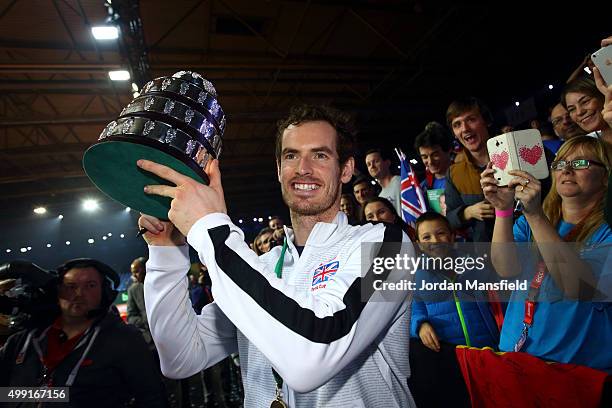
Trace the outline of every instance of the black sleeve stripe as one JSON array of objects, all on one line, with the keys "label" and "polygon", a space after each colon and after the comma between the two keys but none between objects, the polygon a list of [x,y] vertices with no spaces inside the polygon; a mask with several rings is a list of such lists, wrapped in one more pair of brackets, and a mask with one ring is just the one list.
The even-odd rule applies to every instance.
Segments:
[{"label": "black sleeve stripe", "polygon": [[[289,329],[313,342],[328,344],[341,338],[348,334],[360,315],[366,303],[362,302],[361,292],[362,278],[357,278],[349,288],[343,298],[345,309],[335,312],[333,316],[317,317],[313,311],[302,307],[294,300],[272,286],[259,272],[255,270],[235,252],[224,243],[231,232],[228,225],[213,228],[208,231],[215,250],[215,258],[218,265],[229,278],[262,307],[266,312]],[[402,241],[402,232],[400,228],[390,225],[386,225],[383,242],[377,256],[389,256],[394,257],[399,251]],[[369,289],[364,298],[369,299],[373,292],[371,281],[375,279],[386,279],[388,272],[381,275],[375,275],[370,268],[365,277],[364,281],[369,283]]]}]

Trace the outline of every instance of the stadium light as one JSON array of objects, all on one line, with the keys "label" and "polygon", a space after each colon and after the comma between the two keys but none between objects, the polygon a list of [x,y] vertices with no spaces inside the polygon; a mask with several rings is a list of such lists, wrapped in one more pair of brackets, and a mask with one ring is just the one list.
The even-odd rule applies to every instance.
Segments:
[{"label": "stadium light", "polygon": [[96,40],[113,40],[119,38],[119,29],[115,26],[93,26],[91,29],[93,35]]},{"label": "stadium light", "polygon": [[116,70],[112,71],[109,71],[108,74],[110,79],[114,81],[125,81],[130,79],[131,77],[129,71],[125,70]]},{"label": "stadium light", "polygon": [[90,199],[88,199],[83,202],[83,209],[87,211],[95,211],[97,208],[98,210],[98,203],[96,200]]}]

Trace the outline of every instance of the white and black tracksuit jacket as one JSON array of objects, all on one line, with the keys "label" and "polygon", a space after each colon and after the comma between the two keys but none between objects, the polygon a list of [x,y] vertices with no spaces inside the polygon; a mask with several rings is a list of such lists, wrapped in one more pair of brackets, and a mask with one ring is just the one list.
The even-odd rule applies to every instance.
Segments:
[{"label": "white and black tracksuit jacket", "polygon": [[[187,247],[149,247],[150,255],[145,283],[145,302],[152,335],[160,355],[162,371],[167,377],[182,378],[190,376],[235,352],[239,352],[245,393],[244,407],[268,407],[275,396],[274,368],[284,380],[283,391],[285,401],[292,407],[413,407],[414,403],[408,389],[410,300],[407,296],[393,302],[378,298],[379,292],[362,291],[362,286],[372,287],[368,279],[379,278],[365,267],[362,275],[362,252],[371,257],[377,255],[394,256],[401,241],[409,241],[399,228],[388,225],[349,226],[345,215],[339,212],[333,223],[318,223],[312,231],[300,256],[291,241],[294,233],[286,228],[289,244],[284,260],[282,279],[277,278],[273,271],[281,252],[280,246],[259,258],[245,243],[242,231],[224,214],[211,214],[200,219],[190,230],[187,239],[209,271],[215,302],[204,307],[200,315],[195,314],[190,303],[186,273],[190,265]],[[328,266],[321,282],[313,276],[322,271],[321,266]],[[360,244],[382,242],[370,250]]]}]

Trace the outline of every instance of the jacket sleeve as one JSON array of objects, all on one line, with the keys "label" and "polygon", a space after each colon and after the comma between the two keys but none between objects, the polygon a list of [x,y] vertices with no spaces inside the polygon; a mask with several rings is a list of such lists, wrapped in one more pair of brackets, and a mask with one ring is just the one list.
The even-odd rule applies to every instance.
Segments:
[{"label": "jacket sleeve", "polygon": [[149,330],[145,321],[141,316],[142,311],[138,307],[135,300],[135,296],[133,286],[128,289],[127,314],[127,322],[142,330],[143,329]]},{"label": "jacket sleeve", "polygon": [[[213,284],[216,303],[236,326],[266,357],[288,385],[298,392],[309,392],[324,384],[375,341],[398,317],[402,308],[408,308],[407,293],[395,293],[394,298],[388,299],[380,292],[374,291],[372,281],[382,276],[391,281],[398,280],[402,274],[395,270],[384,275],[374,275],[369,263],[364,266],[368,273],[362,278],[362,250],[367,261],[374,255],[378,257],[395,257],[402,242],[409,240],[398,227],[380,224],[365,229],[358,242],[353,242],[343,257],[346,261],[324,287],[315,293],[291,285],[276,277],[274,270],[260,259],[246,244],[241,230],[233,224],[227,215],[217,213],[203,217],[189,231],[187,241],[197,250],[201,260],[207,265]],[[404,248],[410,256],[415,255],[412,246],[407,244]],[[366,241],[379,243],[376,247],[362,246]],[[295,271],[298,275],[307,271]]]},{"label": "jacket sleeve", "polygon": [[463,216],[463,211],[467,206],[461,197],[461,195],[455,186],[450,176],[450,169],[449,169],[446,176],[445,193],[445,197],[447,209],[446,216],[450,223],[453,229],[460,229],[468,226],[470,222],[466,222]]},{"label": "jacket sleeve", "polygon": [[410,329],[410,333],[411,337],[420,338],[418,333],[421,323],[428,321],[428,315],[425,303],[422,301],[414,300],[412,304],[412,312]]},{"label": "jacket sleeve", "polygon": [[146,311],[152,336],[156,345],[160,359],[162,373],[169,378],[186,378],[220,361],[231,353],[237,352],[236,332],[235,327],[227,318],[215,303],[206,305],[199,316],[194,311],[189,296],[186,274],[190,266],[187,246],[179,247],[170,247],[150,246],[144,290]]}]

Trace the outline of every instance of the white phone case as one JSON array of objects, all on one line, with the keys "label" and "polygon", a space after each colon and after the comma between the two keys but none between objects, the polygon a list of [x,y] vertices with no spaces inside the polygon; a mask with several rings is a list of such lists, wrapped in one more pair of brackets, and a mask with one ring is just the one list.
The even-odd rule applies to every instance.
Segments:
[{"label": "white phone case", "polygon": [[612,44],[602,48],[596,52],[592,54],[591,58],[596,67],[598,68],[604,80],[608,86],[612,84]]},{"label": "white phone case", "polygon": [[515,176],[507,174],[512,170],[521,170],[529,173],[537,179],[544,179],[548,177],[549,173],[540,132],[535,129],[524,130],[506,133],[492,138],[487,141],[487,147],[490,159],[493,163],[493,167],[495,170],[495,177],[498,181],[500,186],[507,186],[509,181]]}]

